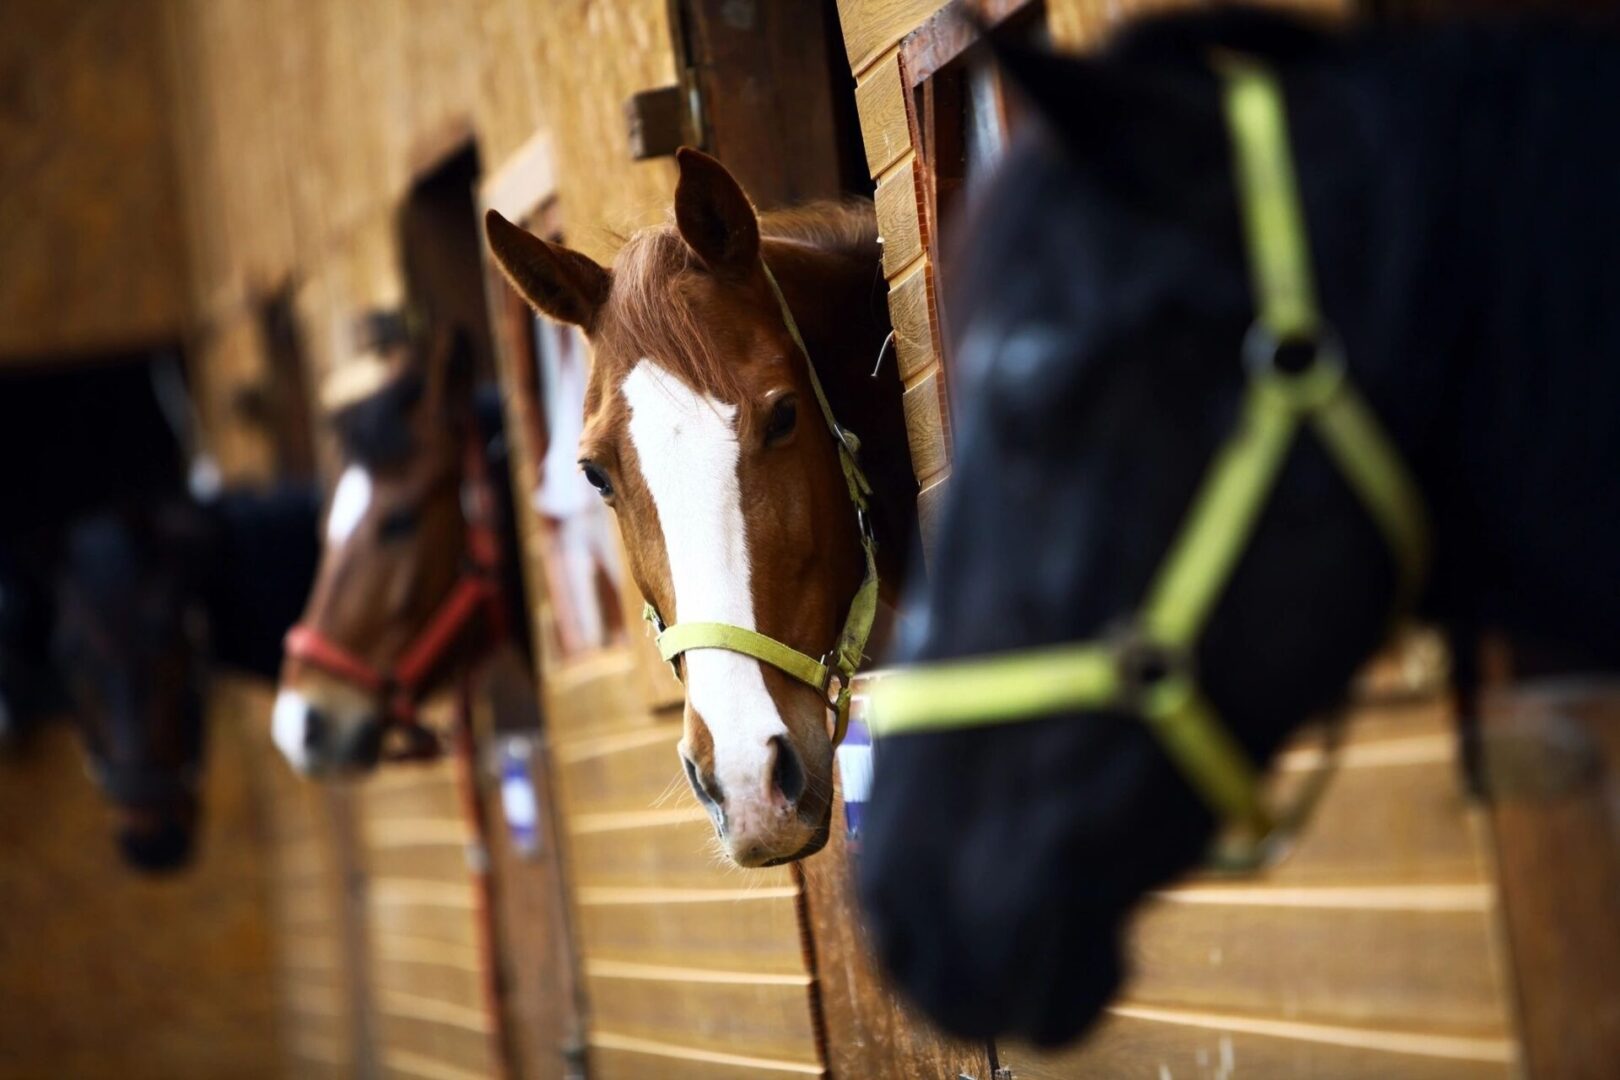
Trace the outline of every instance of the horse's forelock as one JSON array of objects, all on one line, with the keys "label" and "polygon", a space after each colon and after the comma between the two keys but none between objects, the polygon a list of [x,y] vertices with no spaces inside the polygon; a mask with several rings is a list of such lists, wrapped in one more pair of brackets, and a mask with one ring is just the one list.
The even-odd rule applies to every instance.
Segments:
[{"label": "horse's forelock", "polygon": [[425,390],[424,374],[413,367],[391,380],[371,395],[347,405],[332,414],[331,423],[340,443],[345,459],[370,467],[396,464],[408,456],[413,448],[410,419]]},{"label": "horse's forelock", "polygon": [[[731,401],[741,393],[732,358],[718,347],[712,327],[697,303],[693,281],[710,273],[676,228],[672,215],[670,221],[638,231],[627,238],[614,262],[610,307],[617,331],[631,345],[622,361],[629,366],[648,356],[703,391]],[[792,241],[829,252],[866,253],[876,250],[877,230],[872,204],[861,201],[825,201],[764,213],[759,220],[764,240]]]}]

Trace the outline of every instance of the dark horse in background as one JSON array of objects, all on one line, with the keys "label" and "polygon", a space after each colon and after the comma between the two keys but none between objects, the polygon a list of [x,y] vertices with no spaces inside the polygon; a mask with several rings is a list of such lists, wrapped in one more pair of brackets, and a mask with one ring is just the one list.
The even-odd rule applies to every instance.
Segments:
[{"label": "dark horse in background", "polygon": [[[1322,310],[1342,338],[1349,377],[1377,414],[1420,486],[1433,528],[1433,561],[1418,613],[1448,628],[1463,659],[1481,630],[1499,631],[1580,671],[1620,670],[1620,46],[1554,29],[1450,28],[1409,35],[1368,29],[1334,37],[1279,19],[1240,11],[1144,24],[1095,60],[1063,59],[1005,46],[1009,63],[1045,118],[979,199],[951,294],[957,453],[929,580],[916,597],[919,619],[897,659],[925,663],[1098,637],[1137,608],[1233,419],[1245,385],[1240,346],[1256,315],[1212,50],[1222,47],[1262,58],[1281,78]],[[1016,1033],[1050,1045],[1083,1032],[1121,985],[1120,926],[1144,893],[1196,865],[1216,822],[1138,718],[1097,710],[1002,726],[896,736],[880,745],[860,867],[861,892],[881,957],[906,992],[951,1032],[980,1037]],[[1202,637],[1194,660],[1204,691],[1253,760],[1264,763],[1307,714],[1332,705],[1384,635],[1396,583],[1389,548],[1320,443],[1307,433],[1296,445]]]},{"label": "dark horse in background", "polygon": [[92,775],[117,809],[119,847],[132,866],[163,871],[183,865],[191,851],[199,814],[198,786],[203,760],[206,674],[217,667],[273,679],[280,663],[280,642],[314,573],[319,494],[310,485],[292,484],[268,491],[228,490],[197,498],[183,486],[184,454],[157,401],[148,365],[134,363],[16,383],[0,396],[0,426],[18,450],[33,447],[34,458],[8,455],[17,494],[0,547],[5,556],[0,651],[0,697],[21,726],[49,712],[71,711],[81,730]]}]

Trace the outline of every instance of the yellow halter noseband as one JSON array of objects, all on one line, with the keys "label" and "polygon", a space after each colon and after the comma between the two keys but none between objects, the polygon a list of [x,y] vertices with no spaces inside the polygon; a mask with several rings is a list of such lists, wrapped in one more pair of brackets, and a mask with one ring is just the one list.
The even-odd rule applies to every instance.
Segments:
[{"label": "yellow halter noseband", "polygon": [[[873,491],[858,463],[859,439],[838,423],[816,372],[816,368],[783,293],[769,267],[761,263],[790,336],[806,362],[808,376],[824,420],[836,443],[839,460],[855,515],[865,559],[865,575],[853,598],[839,638],[830,652],[817,659],[755,630],[717,622],[687,622],[667,626],[651,602],[644,604],[643,617],[657,632],[656,642],[663,659],[671,664],[678,679],[682,676],[677,660],[686,651],[697,649],[721,649],[748,655],[823,693],[836,717],[832,745],[841,743],[847,731],[852,682],[861,665],[876,614],[879,581],[876,560],[876,541],[871,524],[867,500]],[[839,682],[835,695],[831,685],[835,675]]]},{"label": "yellow halter noseband", "polygon": [[[1117,637],[900,670],[873,682],[867,720],[874,737],[1019,722],[1069,710],[1121,710],[1139,716],[1205,803],[1240,833],[1241,845],[1225,854],[1228,865],[1256,866],[1307,814],[1325,771],[1280,815],[1265,806],[1257,770],[1201,692],[1191,662],[1198,638],[1236,565],[1301,427],[1310,427],[1359,496],[1390,546],[1399,573],[1398,607],[1413,600],[1427,568],[1427,532],[1422,501],[1397,452],[1346,376],[1339,345],[1318,314],[1306,234],[1292,167],[1283,94],[1273,74],[1255,63],[1233,59],[1222,63],[1225,111],[1235,151],[1236,177],[1259,311],[1244,347],[1249,383],[1236,429],[1218,453],[1130,631]],[[1278,360],[1288,346],[1304,347],[1312,359],[1303,368],[1284,370]]]}]

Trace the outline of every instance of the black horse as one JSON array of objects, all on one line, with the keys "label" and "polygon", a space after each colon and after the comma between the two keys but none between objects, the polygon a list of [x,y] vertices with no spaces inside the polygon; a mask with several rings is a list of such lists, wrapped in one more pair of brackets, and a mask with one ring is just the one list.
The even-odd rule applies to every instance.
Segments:
[{"label": "black horse", "polygon": [[[1258,56],[1281,78],[1322,310],[1342,338],[1349,373],[1416,477],[1432,523],[1433,561],[1419,609],[1462,640],[1490,628],[1591,671],[1620,669],[1620,46],[1553,28],[1451,28],[1410,35],[1369,29],[1334,37],[1270,16],[1231,12],[1144,24],[1095,60],[1064,59],[1006,47],[1006,60],[1044,117],[977,202],[950,294],[957,455],[929,579],[913,598],[920,617],[898,653],[902,662],[937,661],[1099,637],[1138,607],[1233,421],[1245,382],[1240,350],[1255,316],[1229,139],[1210,55],[1218,48]],[[880,957],[905,991],[948,1030],[977,1038],[1013,1032],[1049,1045],[1075,1037],[1121,984],[1120,925],[1143,893],[1194,866],[1211,841],[1215,820],[1138,718],[1102,709],[991,728],[896,736],[879,746],[859,884]],[[1265,762],[1307,714],[1333,703],[1384,634],[1395,591],[1395,566],[1381,533],[1321,445],[1307,433],[1296,445],[1199,643],[1193,663],[1206,694],[1253,760]]]},{"label": "black horse", "polygon": [[229,490],[205,501],[178,496],[87,516],[67,528],[57,580],[52,657],[83,733],[94,777],[118,810],[120,849],[131,865],[154,872],[184,865],[192,849],[198,815],[198,781],[203,762],[206,675],[217,667],[273,680],[280,666],[282,636],[295,620],[316,568],[319,492],[312,486],[299,484],[266,492]]}]

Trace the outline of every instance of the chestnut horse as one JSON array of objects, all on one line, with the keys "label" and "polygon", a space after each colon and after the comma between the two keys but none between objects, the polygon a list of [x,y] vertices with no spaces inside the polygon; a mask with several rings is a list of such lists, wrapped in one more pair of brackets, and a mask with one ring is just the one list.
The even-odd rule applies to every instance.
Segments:
[{"label": "chestnut horse", "polygon": [[294,768],[308,776],[367,771],[384,756],[431,756],[440,750],[439,735],[421,726],[417,707],[493,650],[510,628],[523,638],[522,587],[505,552],[512,550],[510,493],[506,486],[498,401],[473,393],[471,356],[459,334],[442,333],[431,344],[415,339],[398,313],[373,313],[365,322],[374,354],[350,370],[371,373],[372,383],[333,412],[332,419],[342,450],[342,467],[326,513],[320,565],[301,620],[289,633],[272,723],[273,740]]},{"label": "chestnut horse", "polygon": [[[839,422],[861,435],[884,583],[898,583],[914,532],[915,491],[904,434],[900,381],[892,363],[871,376],[889,328],[873,212],[869,203],[824,203],[760,216],[725,167],[703,153],[682,149],[672,222],[635,233],[609,267],[531,235],[492,212],[486,220],[490,247],[513,287],[542,314],[583,328],[594,351],[579,456],[584,474],[616,513],[634,578],[651,607],[670,623],[718,623],[768,637],[814,659],[833,648],[865,572],[861,535],[832,432],[820,409],[805,355],[795,342],[782,305],[791,312]],[[830,822],[833,743],[825,694],[748,655],[709,645],[678,657],[686,688],[684,734],[678,749],[689,780],[731,859],[743,866],[769,865],[813,854],[826,842]]]}]

